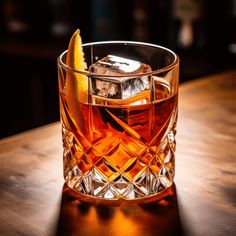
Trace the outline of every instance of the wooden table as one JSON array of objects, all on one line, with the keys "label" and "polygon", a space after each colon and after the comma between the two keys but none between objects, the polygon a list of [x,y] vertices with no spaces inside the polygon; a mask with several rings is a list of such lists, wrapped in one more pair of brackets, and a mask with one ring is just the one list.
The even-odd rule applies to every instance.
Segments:
[{"label": "wooden table", "polygon": [[138,205],[114,207],[93,206],[82,203],[71,197],[64,185],[62,174],[62,148],[60,124],[56,123],[1,140],[0,149],[0,235],[84,235],[111,235],[115,236],[126,235],[130,236],[187,235],[215,236],[228,235],[236,235],[236,95],[236,71],[211,76],[183,84],[180,88],[178,132],[177,139],[176,168],[175,188],[173,188],[173,195],[165,200],[142,206]]}]

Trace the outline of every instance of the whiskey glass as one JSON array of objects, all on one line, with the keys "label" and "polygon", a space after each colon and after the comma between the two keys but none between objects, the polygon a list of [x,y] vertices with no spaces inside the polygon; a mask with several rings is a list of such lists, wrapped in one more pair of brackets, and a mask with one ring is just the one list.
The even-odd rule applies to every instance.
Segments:
[{"label": "whiskey glass", "polygon": [[[179,58],[175,53],[167,48],[152,44],[127,41],[108,41],[83,44],[84,59],[89,69],[82,72],[70,67],[66,64],[67,50],[58,57],[58,73],[60,104],[60,112],[62,128],[64,175],[66,184],[82,199],[97,200],[113,202],[121,202],[142,201],[161,198],[173,184],[175,169],[176,130],[178,107],[179,63]],[[133,67],[136,69],[121,70],[123,65]],[[85,81],[86,89],[79,83],[80,79]]]}]

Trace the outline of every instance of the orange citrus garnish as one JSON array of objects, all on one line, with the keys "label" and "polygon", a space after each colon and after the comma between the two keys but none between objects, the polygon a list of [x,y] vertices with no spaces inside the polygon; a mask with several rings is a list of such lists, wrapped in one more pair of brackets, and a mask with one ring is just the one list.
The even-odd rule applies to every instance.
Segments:
[{"label": "orange citrus garnish", "polygon": [[[74,123],[78,132],[85,132],[86,127],[80,124],[86,124],[85,119],[81,105],[81,103],[88,103],[88,77],[80,73],[76,72],[72,70],[66,70],[65,93],[65,99],[71,121]],[[82,41],[80,35],[80,31],[76,30],[72,36],[69,45],[66,60],[66,64],[71,68],[76,70],[83,71],[87,68],[86,64],[84,61],[84,54],[82,48]]]},{"label": "orange citrus garnish", "polygon": [[[69,43],[67,55],[66,60],[66,64],[73,69],[81,71],[83,71],[88,68],[84,60],[84,55],[82,47],[82,41],[80,35],[80,31],[81,30],[77,29],[72,36]],[[77,95],[77,101],[80,102],[87,102],[88,100],[88,80],[87,76],[84,75],[79,73],[73,72],[68,72],[67,77],[67,94],[70,98],[70,95],[75,94]]]}]

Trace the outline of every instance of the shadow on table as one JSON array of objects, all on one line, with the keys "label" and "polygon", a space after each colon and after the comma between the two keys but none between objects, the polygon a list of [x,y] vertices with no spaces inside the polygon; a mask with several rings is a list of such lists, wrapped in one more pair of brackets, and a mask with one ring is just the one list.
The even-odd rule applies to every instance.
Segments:
[{"label": "shadow on table", "polygon": [[82,202],[74,198],[71,190],[64,184],[62,192],[62,197],[61,206],[56,235],[81,235],[85,236],[108,235],[118,236],[122,235],[137,236],[142,235],[149,236],[185,235],[183,231],[182,225],[180,220],[176,190],[175,186],[173,186],[171,196],[166,197],[164,200],[143,204],[139,204],[115,206],[109,206],[93,205]]}]

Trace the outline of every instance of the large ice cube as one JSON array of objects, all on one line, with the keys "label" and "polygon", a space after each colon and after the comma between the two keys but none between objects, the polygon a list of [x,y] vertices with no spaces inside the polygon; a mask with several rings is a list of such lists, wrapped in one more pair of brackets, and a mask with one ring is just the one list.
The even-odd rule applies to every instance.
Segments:
[{"label": "large ice cube", "polygon": [[109,79],[104,77],[92,77],[91,79],[92,91],[92,95],[94,95],[106,98],[115,99],[127,99],[139,93],[149,89],[150,85],[150,80],[149,76],[125,77],[130,74],[139,74],[152,71],[149,65],[136,61],[125,58],[112,55],[107,55],[109,56],[103,58],[90,66],[88,71],[95,73],[105,75],[115,75],[119,76],[124,75],[124,77],[109,77]]}]

